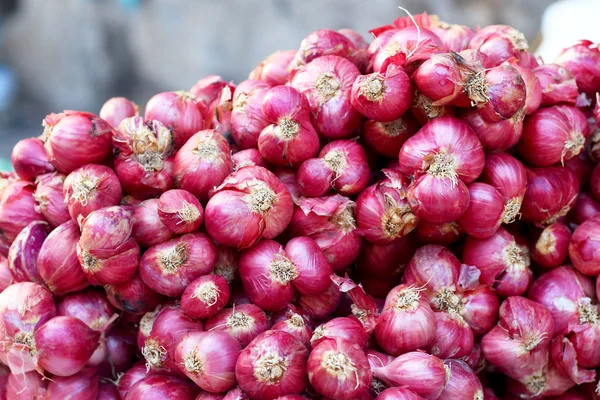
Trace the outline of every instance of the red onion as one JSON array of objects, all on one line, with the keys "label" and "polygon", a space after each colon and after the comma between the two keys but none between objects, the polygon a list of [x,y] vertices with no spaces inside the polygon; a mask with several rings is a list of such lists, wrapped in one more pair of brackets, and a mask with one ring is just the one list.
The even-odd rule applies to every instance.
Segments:
[{"label": "red onion", "polygon": [[211,332],[190,332],[179,341],[176,348],[174,357],[181,371],[190,379],[204,390],[214,393],[221,393],[233,388],[236,384],[236,376],[235,372],[236,362],[242,349],[239,343],[232,337],[226,333],[217,331]]},{"label": "red onion", "polygon": [[92,368],[87,368],[71,376],[65,377],[60,376],[52,378],[48,386],[46,394],[46,399],[51,400],[60,400],[68,398],[75,400],[90,400],[97,399],[99,391],[99,376],[97,371]]},{"label": "red onion", "polygon": [[312,114],[312,121],[315,128],[322,136],[331,139],[338,139],[352,136],[359,128],[361,121],[361,115],[351,106],[351,92],[353,84],[359,74],[358,68],[347,59],[334,55],[327,55],[315,59],[296,72],[291,81],[292,87],[305,94],[309,102]]},{"label": "red onion", "polygon": [[475,374],[467,364],[459,360],[447,360],[444,362],[450,372],[450,377],[446,386],[438,399],[443,400],[468,399],[479,399],[483,400],[483,389],[481,383]]},{"label": "red onion", "polygon": [[106,101],[101,108],[99,112],[99,117],[109,123],[115,131],[124,119],[140,115],[139,114],[139,108],[136,103],[124,97],[113,97]]},{"label": "red onion", "polygon": [[51,163],[44,147],[44,143],[39,138],[29,138],[21,140],[15,144],[12,151],[11,162],[16,173],[22,180],[30,181],[34,181],[37,176],[55,171],[55,167]]},{"label": "red onion", "polygon": [[233,308],[227,308],[207,320],[205,326],[205,331],[224,331],[228,333],[237,340],[244,348],[256,337],[261,333],[269,329],[269,321],[264,311],[253,304],[238,305]]},{"label": "red onion", "polygon": [[88,281],[77,258],[77,243],[80,237],[79,229],[77,225],[74,221],[69,221],[54,229],[48,236],[40,248],[37,260],[37,267],[39,275],[45,284],[52,293],[56,295],[62,295],[80,290],[89,285]]},{"label": "red onion", "polygon": [[447,106],[434,106],[432,100],[417,90],[413,97],[413,104],[410,112],[415,116],[419,123],[424,124],[436,118],[444,116],[453,116],[455,113],[454,108]]},{"label": "red onion", "polygon": [[0,254],[0,292],[1,292],[13,283],[14,279],[10,269],[8,260]]},{"label": "red onion", "polygon": [[269,86],[284,85],[289,79],[288,67],[294,59],[297,50],[286,50],[284,51],[277,51],[269,56],[258,65],[255,69],[250,72],[249,79],[255,79],[265,81]]},{"label": "red onion", "polygon": [[405,266],[414,254],[417,245],[411,236],[407,236],[390,244],[384,245],[379,245],[368,242],[364,242],[356,262],[359,272],[363,273],[368,276],[388,280],[399,278]]},{"label": "red onion", "polygon": [[313,318],[323,318],[331,314],[337,308],[340,301],[341,294],[339,288],[333,282],[328,289],[321,294],[314,296],[299,296],[297,303],[300,308],[303,311]]},{"label": "red onion", "polygon": [[70,376],[80,371],[92,355],[99,344],[100,332],[90,328],[83,322],[76,318],[68,316],[57,316],[48,321],[35,332],[34,337],[37,354],[37,363],[39,367],[55,375],[62,376]]},{"label": "red onion", "polygon": [[136,335],[131,326],[123,326],[119,325],[110,329],[106,335],[105,341],[106,357],[100,366],[102,375],[115,379],[120,375],[130,368],[138,351],[136,340]]},{"label": "red onion", "polygon": [[138,245],[131,236],[132,228],[133,207],[128,206],[113,206],[94,211],[81,221],[81,236],[77,245],[77,255],[87,279],[93,284],[116,284],[125,282],[132,277],[137,269],[140,257],[140,250]]},{"label": "red onion", "polygon": [[310,121],[310,115],[308,102],[305,96],[290,86],[276,86],[269,90],[263,99],[262,112],[271,124],[263,129],[258,139],[258,148],[262,157],[274,165],[281,166],[297,167],[304,161],[316,155],[320,146],[318,136]]},{"label": "red onion", "polygon": [[351,29],[344,28],[337,31],[347,37],[353,44],[357,49],[360,49],[365,50],[368,48],[368,44],[360,33]]},{"label": "red onion", "polygon": [[190,94],[198,101],[202,102],[206,108],[208,107],[217,99],[224,87],[228,86],[228,82],[224,80],[221,76],[213,75],[208,75],[195,83],[190,90]]},{"label": "red onion", "polygon": [[7,186],[0,193],[0,237],[5,240],[10,244],[24,228],[32,222],[37,221],[44,221],[44,217],[37,211],[34,196],[35,187],[32,183],[24,181],[15,181]]},{"label": "red onion", "polygon": [[571,232],[567,226],[560,222],[555,222],[544,229],[535,243],[535,245],[532,249],[531,257],[537,264],[545,268],[555,268],[564,264],[568,256],[568,248],[571,236]]},{"label": "red onion", "polygon": [[600,217],[596,216],[589,219],[577,227],[573,233],[569,246],[569,255],[574,266],[582,273],[588,275],[598,275],[600,272],[599,264],[596,258],[596,244],[599,238],[596,233],[600,224]]},{"label": "red onion", "polygon": [[556,106],[541,109],[526,118],[523,129],[523,134],[517,147],[520,156],[526,161],[537,166],[549,166],[576,157],[583,151],[586,139],[589,135],[589,129],[585,115],[576,108],[568,106]]},{"label": "red onion", "polygon": [[148,372],[146,371],[146,367],[142,361],[139,361],[122,375],[120,377],[117,384],[119,392],[121,399],[125,399],[126,395],[130,388],[134,386],[138,382],[148,376]]},{"label": "red onion", "polygon": [[63,192],[63,186],[66,176],[58,173],[41,174],[36,180],[36,189],[34,194],[34,198],[36,205],[35,210],[42,214],[45,219],[54,227],[58,226],[70,220],[71,218],[65,203],[65,198]]},{"label": "red onion", "polygon": [[475,34],[473,30],[467,26],[455,24],[450,24],[440,21],[438,26],[433,26],[429,29],[438,36],[444,45],[449,51],[460,52],[467,49],[469,43]]},{"label": "red onion", "polygon": [[506,150],[514,146],[518,142],[521,137],[523,128],[523,121],[525,114],[523,111],[518,112],[510,118],[499,121],[490,121],[483,116],[475,109],[468,109],[461,114],[461,119],[471,127],[481,142],[482,146],[489,152]]},{"label": "red onion", "polygon": [[352,40],[342,33],[327,29],[320,29],[310,34],[304,38],[300,44],[300,47],[295,56],[288,69],[296,69],[305,65],[316,59],[326,56],[340,56],[355,64],[360,69],[366,68],[366,53],[360,49],[356,48]]},{"label": "red onion", "polygon": [[334,318],[316,328],[311,338],[310,343],[313,348],[325,340],[338,338],[345,339],[350,342],[357,344],[362,348],[367,343],[368,336],[360,321],[353,317],[337,317],[339,318]]},{"label": "red onion", "polygon": [[352,195],[360,193],[367,185],[369,180],[369,172],[365,152],[359,144],[351,140],[340,140],[331,142],[322,148],[317,159],[309,159],[300,166],[297,176],[297,182],[303,194],[308,197],[316,197],[325,195],[332,188],[342,195]]},{"label": "red onion", "polygon": [[529,47],[526,39],[523,34],[510,26],[502,25],[491,25],[479,30],[472,39],[469,44],[469,48],[478,50],[488,56],[492,65],[499,65],[503,62],[513,57],[520,59]]},{"label": "red onion", "polygon": [[299,294],[311,296],[320,294],[326,291],[330,285],[330,281],[329,276],[333,273],[332,268],[328,261],[316,242],[312,239],[307,237],[296,237],[289,241],[285,247],[285,252],[290,261],[296,268],[298,275],[291,283]]},{"label": "red onion", "polygon": [[174,165],[174,169],[175,183],[177,187],[188,191],[203,201],[207,199],[210,190],[221,184],[227,175],[232,171],[233,167],[229,146],[226,139],[214,130],[205,130],[199,132],[191,137],[175,156]]},{"label": "red onion", "polygon": [[233,109],[231,116],[232,134],[234,142],[243,149],[254,148],[258,146],[258,138],[261,131],[270,124],[262,111],[262,103],[265,96],[270,88],[269,84],[255,79],[251,79],[242,82],[238,85],[234,93]]},{"label": "red onion", "polygon": [[218,275],[206,275],[198,278],[190,283],[185,289],[181,298],[181,309],[189,316],[201,319],[211,317],[223,309],[229,300],[230,291],[226,279]]},{"label": "red onion", "polygon": [[132,219],[132,236],[141,247],[148,248],[169,240],[175,234],[163,224],[158,213],[158,209],[159,199],[150,199],[142,202],[136,207]]},{"label": "red onion", "polygon": [[449,245],[460,239],[464,233],[458,224],[454,221],[438,224],[425,221],[420,221],[416,230],[416,235],[419,241],[424,244],[432,244]]},{"label": "red onion", "polygon": [[492,186],[488,184],[476,182],[468,186],[470,199],[468,208],[462,216],[457,221],[460,227],[469,235],[476,238],[485,238],[494,234],[503,222],[504,211],[505,205],[503,196]]},{"label": "red onion", "polygon": [[356,219],[360,234],[368,241],[379,244],[386,244],[406,235],[416,227],[418,219],[413,213],[406,199],[406,191],[409,183],[407,178],[399,171],[384,168],[385,179],[366,189],[357,197],[356,208]]},{"label": "red onion", "polygon": [[166,92],[160,93],[152,97],[146,105],[145,119],[148,121],[157,120],[172,130],[174,140],[175,148],[179,149],[197,132],[205,128],[204,118],[208,113],[205,105],[201,102],[196,100],[192,94],[184,91],[178,91],[176,92]]},{"label": "red onion", "polygon": [[370,386],[372,374],[367,357],[359,345],[346,340],[338,338],[324,341],[315,346],[309,355],[307,368],[310,382],[313,388],[319,393],[328,397],[342,400],[349,399],[356,399],[367,392]]},{"label": "red onion", "polygon": [[[581,187],[585,187],[590,183],[590,179],[593,170],[595,166],[593,161],[585,150],[577,156],[566,161],[564,166],[571,170],[575,175],[579,182]],[[593,140],[590,140],[588,148],[590,155],[592,152],[592,146]],[[594,132],[592,126],[590,123],[590,132]]]},{"label": "red onion", "polygon": [[369,147],[379,154],[389,158],[396,158],[404,142],[417,131],[419,126],[413,117],[409,114],[404,114],[403,116],[390,122],[381,122],[370,120],[363,125],[362,136]]},{"label": "red onion", "polygon": [[65,201],[68,207],[69,212],[74,221],[78,221],[79,216],[86,217],[93,211],[106,207],[118,205],[121,198],[121,186],[117,177],[111,169],[105,166],[99,165],[89,164],[75,170],[68,175],[64,182],[64,191]]},{"label": "red onion", "polygon": [[106,330],[115,311],[107,299],[105,293],[95,290],[87,290],[68,295],[61,299],[57,306],[57,315],[62,316],[68,316],[76,318],[82,321],[89,327],[95,330],[102,331]]},{"label": "red onion", "polygon": [[195,400],[200,389],[193,383],[183,379],[171,376],[151,375],[139,381],[128,390],[125,400],[161,400],[171,398],[181,400]]},{"label": "red onion", "polygon": [[235,375],[241,388],[253,399],[274,398],[281,396],[303,393],[307,383],[305,372],[308,356],[308,352],[305,346],[290,334],[282,331],[268,331],[258,336],[241,352],[236,364]]},{"label": "red onion", "polygon": [[142,314],[155,308],[163,300],[162,296],[158,294],[146,286],[138,274],[136,274],[124,283],[108,285],[105,286],[108,298],[113,306],[121,310],[134,314]]},{"label": "red onion", "polygon": [[504,153],[497,153],[486,156],[485,166],[482,175],[482,180],[495,188],[504,198],[504,210],[502,216],[502,222],[506,224],[512,223],[520,213],[521,206],[525,193],[527,182],[527,177],[525,169],[521,163],[513,157]]},{"label": "red onion", "polygon": [[583,192],[578,194],[577,198],[572,208],[569,212],[567,216],[570,223],[576,226],[584,223],[588,219],[593,217],[600,212],[600,205],[590,194]]},{"label": "red onion", "polygon": [[22,230],[13,242],[9,250],[8,257],[8,265],[13,276],[16,282],[23,282],[27,281],[41,283],[41,279],[38,272],[37,265],[37,260],[40,249],[46,238],[52,229],[47,222],[39,221],[34,221]]},{"label": "red onion", "polygon": [[46,151],[51,162],[58,171],[66,174],[86,164],[102,164],[110,158],[112,151],[112,138],[114,131],[109,123],[91,113],[79,111],[67,110],[58,114],[50,114],[46,116],[42,124],[44,128],[43,138]]},{"label": "red onion", "polygon": [[6,399],[11,400],[30,399],[37,400],[46,399],[46,389],[48,385],[48,380],[45,380],[38,372],[32,371],[33,372],[21,373],[13,373],[9,375],[6,387]]},{"label": "red onion", "polygon": [[103,381],[100,381],[97,400],[121,400],[118,389],[115,384]]},{"label": "red onion", "polygon": [[574,75],[567,69],[557,64],[543,64],[533,70],[542,87],[542,105],[549,106],[565,103],[574,105],[579,92]]},{"label": "red onion", "polygon": [[161,195],[157,206],[158,214],[162,223],[175,233],[182,234],[192,232],[199,228],[203,220],[203,208],[199,201],[190,193],[184,190],[169,190]]},{"label": "red onion", "polygon": [[251,148],[243,150],[237,152],[232,155],[233,169],[235,171],[242,167],[249,166],[260,166],[268,169],[269,165],[267,161],[262,157],[258,149]]},{"label": "red onion", "polygon": [[554,395],[561,395],[574,386],[575,384],[564,371],[563,369],[554,362],[550,361],[546,365],[538,367],[537,371],[527,376],[521,377],[519,381],[509,379],[506,385],[509,392],[519,399],[526,398],[531,398],[535,396],[543,398],[549,398]]},{"label": "red onion", "polygon": [[600,51],[598,45],[588,40],[582,40],[570,47],[563,49],[561,53],[554,61],[557,64],[561,65],[573,73],[575,77],[579,89],[591,96],[600,89],[600,69],[599,65],[600,55]]},{"label": "red onion", "polygon": [[173,159],[172,155],[174,146],[172,131],[158,121],[146,121],[141,117],[132,117],[124,120],[119,126],[113,139],[113,144],[116,153],[115,162],[115,171],[125,191],[133,196],[143,199],[151,197],[156,197],[173,186]]},{"label": "red onion", "polygon": [[432,106],[444,106],[454,104],[458,97],[463,96],[463,73],[471,72],[476,66],[467,65],[461,56],[455,53],[445,53],[441,54],[435,54],[423,63],[412,75],[415,85],[420,92],[432,101]]},{"label": "red onion", "polygon": [[393,388],[389,388],[381,392],[374,400],[419,400],[423,399],[422,397],[409,390],[404,388],[395,387]]},{"label": "red onion", "polygon": [[221,400],[250,400],[250,398],[239,386],[229,391]]},{"label": "red onion", "polygon": [[270,330],[280,330],[291,334],[298,340],[308,347],[310,345],[310,341],[313,334],[311,327],[306,317],[296,312],[296,308],[291,305],[283,320],[276,322],[274,319],[274,323]]},{"label": "red onion", "polygon": [[448,382],[450,373],[444,364],[443,361],[436,357],[422,352],[408,352],[396,358],[388,365],[373,369],[373,376],[378,379],[391,386],[400,386],[410,390],[426,399],[430,400],[437,399],[440,395]]},{"label": "red onion", "polygon": [[367,334],[370,334],[375,328],[377,322],[378,312],[378,307],[382,309],[382,304],[377,304],[373,297],[365,292],[361,285],[357,285],[355,282],[348,278],[342,278],[332,274],[331,279],[339,288],[340,292],[346,293],[350,301],[345,300],[343,304],[348,308],[347,312],[351,313],[362,325]]},{"label": "red onion", "polygon": [[376,72],[366,75],[359,75],[353,83],[351,101],[354,108],[366,117],[376,121],[389,122],[393,121],[399,118],[410,108],[412,101],[412,92],[410,79],[400,64],[392,61],[380,72]]},{"label": "red onion", "polygon": [[429,348],[430,353],[443,359],[452,358],[458,358],[469,355],[472,351],[474,343],[473,331],[459,313],[452,312],[435,312],[435,318],[436,322],[435,337]]},{"label": "red onion", "polygon": [[226,178],[220,186],[216,188],[205,209],[205,224],[207,232],[213,239],[221,244],[242,249],[251,246],[262,238],[270,239],[276,237],[285,230],[292,216],[293,210],[293,203],[290,193],[274,174],[262,167],[255,166],[241,168]]},{"label": "red onion", "polygon": [[521,212],[524,220],[545,225],[551,224],[568,213],[575,201],[579,190],[579,184],[574,174],[568,168],[552,167],[544,168],[532,168],[527,170],[527,189],[521,208]]},{"label": "red onion", "polygon": [[231,83],[224,86],[210,106],[207,119],[206,125],[211,127],[228,140],[231,138],[232,127],[231,126],[231,115],[233,107],[233,93],[236,87]]},{"label": "red onion", "polygon": [[419,349],[426,349],[434,341],[436,321],[434,314],[429,305],[427,300],[418,289],[411,286],[398,285],[387,294],[385,305],[375,329],[375,336],[380,346],[389,354],[398,355]]},{"label": "red onion", "polygon": [[543,101],[543,89],[546,85],[541,83],[535,71],[525,66],[519,64],[519,60],[513,58],[506,61],[504,64],[509,65],[518,71],[525,83],[526,87],[526,98],[524,110],[526,114],[530,114],[538,109]]},{"label": "red onion", "polygon": [[406,57],[406,68],[410,75],[414,70],[419,61],[429,59],[432,55],[445,52],[446,48],[438,36],[430,30],[413,26],[402,28],[394,33],[384,44],[382,42],[372,61],[374,71],[379,71],[385,63],[387,59],[395,56]]}]

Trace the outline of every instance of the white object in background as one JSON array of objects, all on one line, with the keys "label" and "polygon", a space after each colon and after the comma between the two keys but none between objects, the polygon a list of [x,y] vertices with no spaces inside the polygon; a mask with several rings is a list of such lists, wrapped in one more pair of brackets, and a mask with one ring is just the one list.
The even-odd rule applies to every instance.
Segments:
[{"label": "white object in background", "polygon": [[600,24],[598,20],[600,13],[600,0],[562,0],[549,6],[543,14],[541,27],[542,39],[540,46],[536,52],[536,56],[541,56],[545,63],[551,63],[558,55],[562,49],[571,46],[580,40],[586,39],[596,43],[600,43]]}]

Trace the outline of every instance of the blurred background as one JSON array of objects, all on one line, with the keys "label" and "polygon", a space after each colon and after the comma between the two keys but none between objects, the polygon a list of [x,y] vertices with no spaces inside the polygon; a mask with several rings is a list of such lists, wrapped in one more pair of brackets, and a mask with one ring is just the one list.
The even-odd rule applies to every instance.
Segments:
[{"label": "blurred background", "polygon": [[[79,109],[97,113],[104,100],[114,96],[125,96],[132,99],[142,107],[152,94],[168,90],[188,89],[200,78],[209,74],[217,74],[235,82],[245,79],[254,66],[275,50],[297,48],[303,37],[318,28],[352,28],[368,36],[368,29],[389,23],[403,13],[397,8],[399,4],[416,14],[424,11],[439,15],[442,20],[471,26],[508,23],[523,32],[530,42],[539,42],[543,11],[554,1],[550,0],[212,0],[0,0],[0,157],[9,158],[12,146],[21,138],[39,135],[42,130],[40,124],[46,114],[67,109]],[[575,3],[587,0],[569,0]]]}]

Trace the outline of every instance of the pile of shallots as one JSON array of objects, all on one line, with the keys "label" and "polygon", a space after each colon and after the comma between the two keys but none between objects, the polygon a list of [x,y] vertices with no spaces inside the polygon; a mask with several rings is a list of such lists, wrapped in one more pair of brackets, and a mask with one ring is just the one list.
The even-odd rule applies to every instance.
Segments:
[{"label": "pile of shallots", "polygon": [[522,33],[501,24],[476,30],[446,23],[424,13],[373,30],[371,43],[352,30],[317,30],[303,39],[298,50],[278,51],[267,58],[237,85],[214,75],[201,79],[188,91],[162,92],[149,99],[142,117],[136,104],[124,98],[111,98],[97,114],[70,110],[45,117],[41,136],[20,141],[11,154],[15,173],[2,173],[0,182],[0,399],[145,400],[153,399],[208,400],[277,399],[387,400],[600,399],[600,279],[600,116],[600,48],[587,40],[575,43],[550,64],[532,57]]}]

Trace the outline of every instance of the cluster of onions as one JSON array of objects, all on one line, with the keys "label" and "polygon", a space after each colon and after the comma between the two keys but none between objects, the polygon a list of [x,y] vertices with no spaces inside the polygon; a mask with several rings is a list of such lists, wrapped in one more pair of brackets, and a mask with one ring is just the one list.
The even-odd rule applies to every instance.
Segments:
[{"label": "cluster of onions", "polygon": [[0,175],[0,398],[133,400],[174,398],[185,400],[347,400],[483,400],[527,398],[599,399],[600,339],[600,53],[598,45],[584,40],[564,50],[554,62],[542,65],[530,54],[525,37],[511,26],[495,25],[475,30],[425,14],[398,18],[374,30],[371,44],[352,29],[320,29],[304,37],[298,48],[272,53],[238,85],[214,74],[201,79],[188,91],[162,92],[149,99],[142,114],[135,102],[120,96],[108,100],[97,114],[69,110],[45,117],[43,135],[19,141],[12,151],[13,172]]}]

